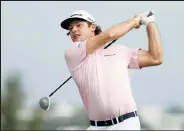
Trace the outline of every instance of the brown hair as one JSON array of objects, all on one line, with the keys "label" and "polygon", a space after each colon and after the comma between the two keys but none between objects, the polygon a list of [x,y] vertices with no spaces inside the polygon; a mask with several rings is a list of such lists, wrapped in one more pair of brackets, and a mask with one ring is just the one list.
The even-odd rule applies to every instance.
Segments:
[{"label": "brown hair", "polygon": [[[100,26],[98,25],[96,25],[96,28],[94,32],[95,34],[95,36],[101,34],[102,32],[102,30]],[[91,23],[88,22],[88,26],[90,27]],[[70,34],[70,32],[68,32],[67,35],[68,37]]]},{"label": "brown hair", "polygon": [[95,31],[94,30],[95,36],[101,34],[102,32],[102,31],[101,27],[97,25]]}]

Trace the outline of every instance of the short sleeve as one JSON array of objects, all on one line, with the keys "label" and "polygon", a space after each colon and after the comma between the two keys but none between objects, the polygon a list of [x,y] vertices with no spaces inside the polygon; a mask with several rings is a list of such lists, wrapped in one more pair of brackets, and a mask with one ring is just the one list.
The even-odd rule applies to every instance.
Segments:
[{"label": "short sleeve", "polygon": [[127,48],[128,54],[129,63],[128,68],[133,69],[140,69],[140,67],[138,61],[138,51],[142,49],[140,48],[133,49]]},{"label": "short sleeve", "polygon": [[75,42],[73,46],[67,50],[65,52],[65,60],[68,67],[70,71],[73,71],[78,69],[83,63],[86,57],[86,42],[87,40],[83,41],[77,42]]}]

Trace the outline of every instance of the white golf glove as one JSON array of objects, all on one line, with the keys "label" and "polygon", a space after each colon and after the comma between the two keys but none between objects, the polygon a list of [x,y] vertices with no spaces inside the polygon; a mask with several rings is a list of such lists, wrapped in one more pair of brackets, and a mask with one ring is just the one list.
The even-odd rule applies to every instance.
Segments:
[{"label": "white golf glove", "polygon": [[148,12],[146,12],[139,14],[141,17],[140,24],[142,25],[146,25],[146,26],[151,22],[156,22],[154,14],[156,13],[153,11],[152,12],[151,10],[152,15],[148,16],[148,15],[150,12],[151,11]]}]

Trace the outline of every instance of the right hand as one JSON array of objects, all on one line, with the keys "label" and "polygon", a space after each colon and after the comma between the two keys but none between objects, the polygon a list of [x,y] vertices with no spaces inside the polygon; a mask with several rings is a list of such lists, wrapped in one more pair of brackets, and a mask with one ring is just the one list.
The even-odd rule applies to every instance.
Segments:
[{"label": "right hand", "polygon": [[134,27],[134,28],[138,28],[136,29],[140,28],[140,24],[141,16],[139,15],[135,15],[132,20],[135,22]]}]

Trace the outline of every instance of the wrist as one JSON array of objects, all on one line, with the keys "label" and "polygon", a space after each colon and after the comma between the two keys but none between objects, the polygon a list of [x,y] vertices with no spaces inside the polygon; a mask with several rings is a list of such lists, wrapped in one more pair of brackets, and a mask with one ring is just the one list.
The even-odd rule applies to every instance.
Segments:
[{"label": "wrist", "polygon": [[153,26],[151,25],[156,24],[155,21],[150,21],[146,23],[147,28],[149,26]]},{"label": "wrist", "polygon": [[148,16],[148,22],[147,20],[146,25],[157,22],[155,21],[155,17],[154,16],[150,16],[149,18]]},{"label": "wrist", "polygon": [[152,27],[156,26],[156,24],[153,20],[152,22],[150,22],[146,25],[147,29],[154,28]]}]

